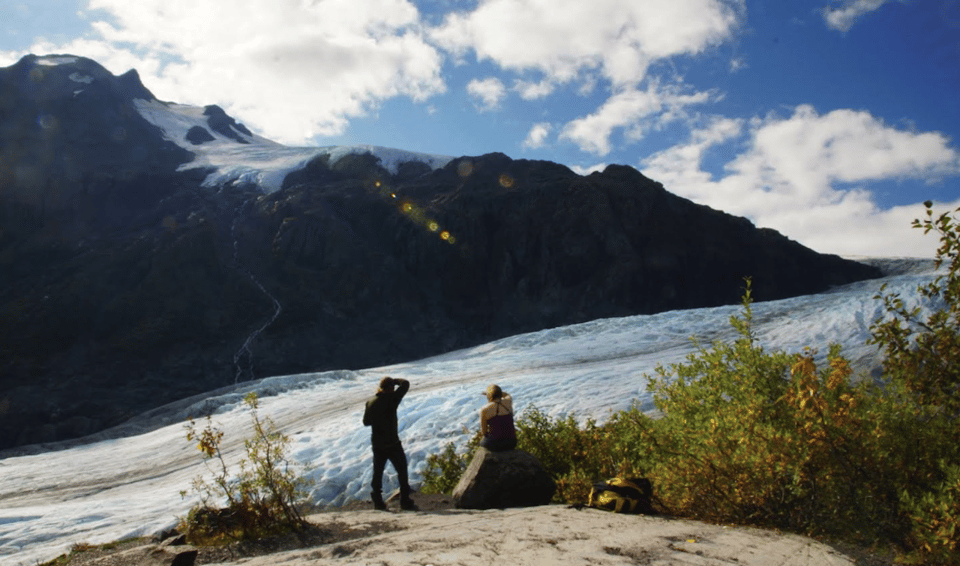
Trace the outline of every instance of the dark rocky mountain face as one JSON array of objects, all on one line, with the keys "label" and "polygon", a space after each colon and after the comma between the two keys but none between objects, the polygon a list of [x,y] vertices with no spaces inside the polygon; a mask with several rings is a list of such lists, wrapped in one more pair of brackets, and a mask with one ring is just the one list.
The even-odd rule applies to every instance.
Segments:
[{"label": "dark rocky mountain face", "polygon": [[738,303],[746,276],[751,276],[758,301],[814,293],[836,285],[881,275],[875,268],[812,251],[773,231],[755,228],[750,222],[679,198],[630,167],[613,166],[585,178],[551,162],[513,160],[501,154],[458,158],[438,170],[417,162],[402,163],[393,175],[371,154],[348,155],[333,162],[324,154],[286,177],[282,189],[266,195],[255,184],[202,185],[205,169],[177,170],[195,157],[185,147],[209,142],[215,132],[245,144],[250,133],[216,106],[206,107],[207,126],[189,130],[181,148],[139,114],[133,99],[154,100],[133,71],[116,78],[94,62],[80,58],[68,64],[46,65],[31,56],[0,72],[0,448],[71,438],[101,430],[158,405],[255,377],[332,369],[370,367],[432,355],[514,334],[600,318]]}]

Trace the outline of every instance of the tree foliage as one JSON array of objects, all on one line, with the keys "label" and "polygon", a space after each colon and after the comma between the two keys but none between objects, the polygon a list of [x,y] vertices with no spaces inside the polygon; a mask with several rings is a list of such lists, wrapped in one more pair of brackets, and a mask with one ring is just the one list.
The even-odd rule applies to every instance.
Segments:
[{"label": "tree foliage", "polygon": [[657,369],[659,377],[651,380],[650,388],[662,417],[656,420],[633,414],[639,442],[650,448],[650,455],[644,458],[646,471],[655,480],[664,499],[677,513],[707,520],[773,526],[810,534],[849,531],[857,533],[882,527],[872,510],[864,506],[863,486],[869,483],[869,457],[863,453],[866,387],[852,385],[850,364],[841,356],[839,348],[832,345],[824,363],[818,366],[814,350],[793,354],[765,351],[753,332],[749,281],[743,301],[743,316],[731,316],[731,324],[740,336],[731,344],[718,342],[707,348],[702,346],[683,363]]},{"label": "tree foliage", "polygon": [[940,236],[940,245],[934,258],[937,269],[946,266],[946,273],[937,276],[932,282],[918,287],[919,294],[941,307],[922,317],[920,306],[908,309],[899,294],[882,292],[876,297],[882,301],[891,317],[873,324],[871,342],[880,346],[885,354],[884,370],[887,378],[901,382],[918,397],[917,401],[922,405],[954,415],[960,413],[960,345],[960,247],[960,228],[956,216],[960,210],[935,216],[928,200],[925,219],[914,221],[913,227],[923,229],[924,233],[937,232]]},{"label": "tree foliage", "polygon": [[935,266],[943,271],[932,282],[918,287],[918,293],[937,307],[925,316],[919,307],[908,308],[898,294],[882,292],[878,296],[883,302],[890,317],[873,324],[871,341],[883,349],[885,378],[891,389],[900,388],[899,402],[901,410],[910,417],[911,433],[907,437],[902,466],[912,469],[908,482],[900,492],[900,504],[910,523],[908,542],[917,560],[932,563],[960,564],[960,221],[960,208],[935,216],[931,202],[926,201],[926,218],[914,221],[913,226],[927,233],[936,232],[940,240],[935,259]]}]

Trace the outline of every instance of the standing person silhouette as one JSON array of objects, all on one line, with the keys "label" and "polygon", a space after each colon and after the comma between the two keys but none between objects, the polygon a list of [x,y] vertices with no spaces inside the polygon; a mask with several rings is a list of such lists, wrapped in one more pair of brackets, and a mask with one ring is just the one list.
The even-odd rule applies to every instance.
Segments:
[{"label": "standing person silhouette", "polygon": [[371,442],[373,454],[373,476],[371,497],[376,510],[387,510],[382,497],[382,478],[387,459],[391,462],[396,471],[400,486],[401,510],[419,510],[410,496],[411,490],[408,481],[407,460],[398,434],[397,411],[399,404],[411,385],[407,380],[386,376],[381,380],[377,394],[366,402],[363,424],[371,427]]}]

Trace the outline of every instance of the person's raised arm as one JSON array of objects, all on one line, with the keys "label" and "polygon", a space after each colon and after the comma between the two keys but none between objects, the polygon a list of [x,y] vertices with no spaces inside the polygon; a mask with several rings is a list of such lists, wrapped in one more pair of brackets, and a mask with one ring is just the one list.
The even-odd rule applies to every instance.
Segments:
[{"label": "person's raised arm", "polygon": [[396,386],[395,393],[397,400],[401,399],[407,392],[409,390],[410,384],[408,380],[402,379],[394,378],[394,382]]}]

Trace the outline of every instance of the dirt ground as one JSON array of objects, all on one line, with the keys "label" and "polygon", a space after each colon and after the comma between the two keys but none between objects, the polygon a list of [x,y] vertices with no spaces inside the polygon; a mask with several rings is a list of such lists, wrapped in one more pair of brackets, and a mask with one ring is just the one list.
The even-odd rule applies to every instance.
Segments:
[{"label": "dirt ground", "polygon": [[[354,501],[336,509],[312,511],[310,515],[313,528],[298,538],[292,535],[268,540],[234,543],[224,546],[199,547],[196,565],[228,563],[248,558],[292,550],[327,545],[332,545],[402,529],[396,523],[387,520],[400,511],[398,501],[388,501],[388,511],[380,513],[385,521],[366,522],[362,525],[349,525],[335,518],[334,513],[361,511],[373,511],[373,504],[369,501]],[[144,554],[159,541],[148,538],[140,538],[107,545],[85,547],[40,566],[142,566]],[[452,509],[453,505],[450,495],[417,494],[415,498],[420,511],[429,513]],[[323,517],[330,517],[330,521],[324,521]]]},{"label": "dirt ground", "polygon": [[[454,509],[451,496],[414,494],[419,512],[401,512],[397,501],[389,502],[388,512],[376,512],[369,501],[357,501],[338,508],[313,512],[307,517],[314,526],[303,536],[200,548],[196,564],[228,566],[264,566],[282,563],[290,566],[355,565],[489,564],[510,555],[512,564],[616,565],[623,564],[668,565],[692,564],[758,566],[890,566],[895,563],[889,555],[847,545],[832,545],[795,535],[742,527],[711,525],[676,518],[623,515],[559,505],[520,509],[472,511]],[[157,541],[138,539],[105,548],[88,548],[47,564],[61,566],[142,566]]]}]

